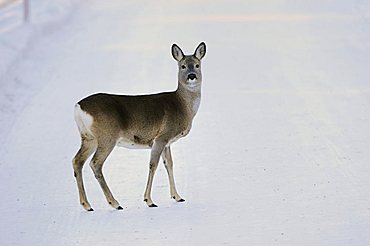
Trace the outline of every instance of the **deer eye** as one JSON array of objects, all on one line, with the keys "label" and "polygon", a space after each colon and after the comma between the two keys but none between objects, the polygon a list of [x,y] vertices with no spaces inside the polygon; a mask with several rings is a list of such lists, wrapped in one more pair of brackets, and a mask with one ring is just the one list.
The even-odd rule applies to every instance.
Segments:
[{"label": "deer eye", "polygon": [[184,69],[187,67],[184,65],[182,65],[181,68]]},{"label": "deer eye", "polygon": [[195,67],[198,68],[199,68],[199,64],[196,64]]}]

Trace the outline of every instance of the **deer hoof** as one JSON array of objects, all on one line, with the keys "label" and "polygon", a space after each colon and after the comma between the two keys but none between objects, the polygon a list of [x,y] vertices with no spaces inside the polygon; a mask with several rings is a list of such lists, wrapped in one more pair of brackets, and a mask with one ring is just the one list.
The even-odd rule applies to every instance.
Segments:
[{"label": "deer hoof", "polygon": [[186,201],[182,198],[176,199],[176,197],[175,196],[171,197],[175,200],[177,201],[175,202],[184,202]]}]

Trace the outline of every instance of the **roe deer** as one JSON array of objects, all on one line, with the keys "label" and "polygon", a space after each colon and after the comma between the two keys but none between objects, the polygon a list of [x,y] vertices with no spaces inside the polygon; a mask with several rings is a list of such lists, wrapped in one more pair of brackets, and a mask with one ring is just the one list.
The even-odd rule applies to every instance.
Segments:
[{"label": "roe deer", "polygon": [[80,203],[86,211],[94,211],[87,199],[83,184],[82,169],[87,158],[93,154],[90,164],[96,178],[100,185],[109,204],[116,209],[123,209],[113,196],[103,176],[102,169],[104,162],[116,145],[131,148],[151,148],[148,179],[144,196],[144,200],[149,207],[156,207],[151,198],[151,192],[153,179],[161,155],[168,174],[171,198],[179,202],[185,201],[177,192],[175,185],[170,145],[178,139],[187,135],[192,127],[192,121],[200,106],[202,77],[201,70],[201,59],[205,56],[206,46],[204,42],[198,45],[193,55],[185,55],[176,44],[172,44],[172,55],[178,63],[178,87],[176,91],[156,94],[132,96],[107,94],[99,93],[84,98],[75,105],[75,118],[81,137],[81,146],[73,160],[74,175],[77,181]]}]

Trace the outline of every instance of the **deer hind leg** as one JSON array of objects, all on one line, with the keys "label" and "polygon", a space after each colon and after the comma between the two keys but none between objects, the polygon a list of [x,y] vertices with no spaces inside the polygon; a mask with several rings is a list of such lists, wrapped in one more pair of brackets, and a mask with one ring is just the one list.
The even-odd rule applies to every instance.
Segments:
[{"label": "deer hind leg", "polygon": [[178,202],[182,202],[186,201],[182,198],[180,196],[177,192],[174,179],[173,170],[173,161],[172,159],[170,147],[168,146],[169,147],[165,147],[162,153],[162,157],[165,167],[167,171],[169,180],[170,188],[170,192],[171,198],[175,199]]},{"label": "deer hind leg", "polygon": [[119,210],[123,209],[117,201],[113,196],[107,184],[103,175],[102,168],[104,163],[108,156],[112,151],[115,145],[114,141],[109,143],[99,144],[97,149],[90,163],[90,167],[91,167],[94,173],[95,177],[99,183],[101,188],[102,189],[108,203],[114,208]]},{"label": "deer hind leg", "polygon": [[144,195],[144,200],[149,207],[156,207],[158,206],[152,202],[151,195],[152,185],[155,172],[157,168],[160,157],[163,150],[166,144],[166,142],[156,140],[153,145],[151,152],[150,162],[149,165],[149,173],[146,188]]},{"label": "deer hind leg", "polygon": [[82,174],[82,170],[83,166],[88,158],[92,155],[92,153],[96,150],[97,144],[95,139],[91,137],[82,136],[81,145],[80,149],[79,150],[73,160],[73,163],[74,175],[76,179],[79,193],[80,203],[86,211],[93,211],[87,199],[84,187]]}]

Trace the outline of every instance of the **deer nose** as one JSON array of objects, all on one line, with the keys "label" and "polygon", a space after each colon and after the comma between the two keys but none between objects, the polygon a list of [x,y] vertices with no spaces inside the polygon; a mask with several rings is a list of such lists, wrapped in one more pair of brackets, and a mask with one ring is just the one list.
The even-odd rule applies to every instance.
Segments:
[{"label": "deer nose", "polygon": [[192,73],[188,75],[188,79],[192,80],[196,79],[196,75]]}]

